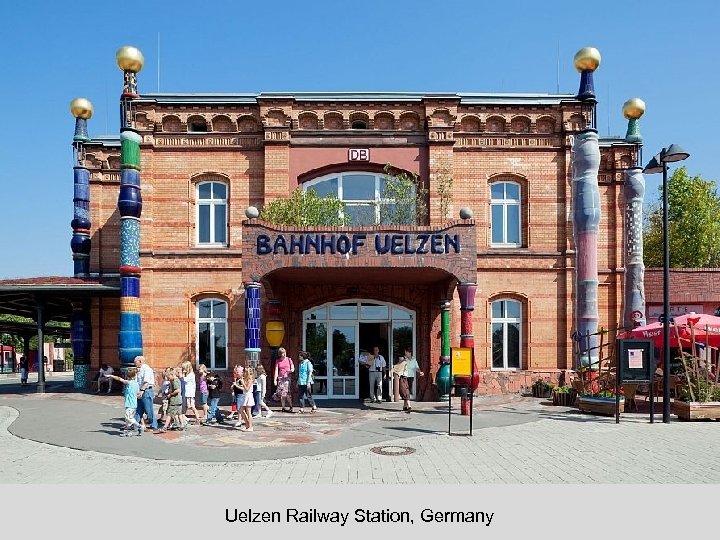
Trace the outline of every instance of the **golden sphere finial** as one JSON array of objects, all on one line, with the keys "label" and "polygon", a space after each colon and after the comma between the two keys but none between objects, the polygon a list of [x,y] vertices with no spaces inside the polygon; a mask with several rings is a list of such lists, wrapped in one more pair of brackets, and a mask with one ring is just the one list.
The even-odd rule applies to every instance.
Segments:
[{"label": "golden sphere finial", "polygon": [[584,47],[575,54],[574,59],[574,65],[578,72],[580,72],[588,70],[593,71],[597,69],[601,62],[601,56],[599,51],[593,47]]},{"label": "golden sphere finial", "polygon": [[135,73],[139,72],[142,68],[144,64],[144,57],[140,50],[132,46],[123,46],[116,51],[116,59],[118,67],[123,71],[127,71]]},{"label": "golden sphere finial", "polygon": [[637,119],[641,117],[645,112],[646,108],[644,101],[638,98],[632,98],[623,103],[623,114],[626,119]]},{"label": "golden sphere finial", "polygon": [[79,97],[72,100],[70,104],[70,110],[72,114],[75,118],[82,118],[86,120],[91,118],[94,111],[92,103],[88,99],[81,97]]}]

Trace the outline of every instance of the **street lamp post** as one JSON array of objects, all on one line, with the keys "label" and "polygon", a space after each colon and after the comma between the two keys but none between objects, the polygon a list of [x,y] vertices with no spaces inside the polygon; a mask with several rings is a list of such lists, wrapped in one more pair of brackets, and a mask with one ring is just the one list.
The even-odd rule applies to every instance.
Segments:
[{"label": "street lamp post", "polygon": [[662,188],[663,258],[663,423],[670,423],[670,312],[669,289],[669,270],[670,266],[669,251],[668,189],[667,164],[687,159],[690,155],[677,145],[672,144],[668,147],[662,149],[660,153],[653,157],[642,172],[652,174],[662,172],[663,176]]}]

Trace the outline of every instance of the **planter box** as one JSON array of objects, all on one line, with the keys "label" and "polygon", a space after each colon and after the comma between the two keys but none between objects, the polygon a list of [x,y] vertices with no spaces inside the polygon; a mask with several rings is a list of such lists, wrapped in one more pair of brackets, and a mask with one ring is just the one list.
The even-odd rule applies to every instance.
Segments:
[{"label": "planter box", "polygon": [[543,386],[537,387],[539,386],[532,386],[532,393],[533,397],[540,398],[550,398],[552,393],[552,388]]},{"label": "planter box", "polygon": [[553,392],[552,397],[553,405],[558,406],[565,406],[569,407],[573,406],[577,397],[577,391],[573,390],[567,393],[563,393]]},{"label": "planter box", "polygon": [[[615,413],[615,406],[616,402],[615,398],[601,398],[585,396],[579,396],[576,401],[576,404],[581,411],[596,414],[613,416]],[[624,412],[625,404],[624,398],[621,398],[619,406],[620,412]]]},{"label": "planter box", "polygon": [[687,420],[702,419],[720,419],[720,402],[693,402],[673,401],[673,412],[681,419]]}]

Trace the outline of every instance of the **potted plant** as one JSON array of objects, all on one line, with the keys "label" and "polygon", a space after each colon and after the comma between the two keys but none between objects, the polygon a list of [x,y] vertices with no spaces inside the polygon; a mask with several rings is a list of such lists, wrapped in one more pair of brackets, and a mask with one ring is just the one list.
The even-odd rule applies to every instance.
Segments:
[{"label": "potted plant", "polygon": [[[576,404],[581,411],[604,415],[615,415],[616,395],[614,388],[607,388],[599,391],[579,396],[576,401]],[[625,399],[624,398],[624,390],[620,389],[620,401],[619,406],[620,412],[624,412]]]},{"label": "potted plant", "polygon": [[681,419],[687,420],[702,419],[720,419],[720,386],[717,375],[706,369],[704,363],[695,357],[691,357],[689,362],[684,362],[686,375],[680,384],[676,385],[676,398],[673,403],[673,412]]},{"label": "potted plant", "polygon": [[556,386],[547,379],[540,378],[533,382],[532,389],[533,397],[546,398],[550,398],[553,388]]},{"label": "potted plant", "polygon": [[553,405],[558,406],[572,406],[574,403],[577,396],[577,392],[572,386],[568,385],[562,385],[555,387],[552,391],[552,395]]}]

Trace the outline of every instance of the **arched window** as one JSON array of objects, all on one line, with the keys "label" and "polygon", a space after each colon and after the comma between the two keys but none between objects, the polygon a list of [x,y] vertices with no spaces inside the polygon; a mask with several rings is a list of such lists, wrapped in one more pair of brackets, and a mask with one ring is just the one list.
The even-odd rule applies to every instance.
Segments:
[{"label": "arched window", "polygon": [[199,183],[196,188],[197,210],[197,244],[205,246],[227,246],[227,187],[225,183],[213,181]]},{"label": "arched window", "polygon": [[196,307],[196,325],[197,329],[196,354],[198,364],[204,364],[209,370],[225,370],[228,366],[227,346],[228,338],[227,328],[228,308],[226,302],[221,299],[213,298],[198,301]]},{"label": "arched window", "polygon": [[492,363],[492,369],[521,369],[521,334],[522,306],[520,302],[507,299],[493,301],[491,305]]},{"label": "arched window", "polygon": [[208,131],[207,124],[206,120],[200,116],[194,116],[188,119],[188,131],[191,132],[204,133]]},{"label": "arched window", "polygon": [[[334,195],[344,202],[344,213],[350,220],[350,225],[359,226],[381,224],[415,224],[416,220],[414,202],[412,208],[404,208],[408,204],[404,201],[403,208],[399,208],[396,200],[386,195],[386,177],[382,174],[363,172],[346,172],[324,176],[306,183],[302,186],[306,190],[315,190],[319,197]],[[407,197],[408,200],[414,201],[414,192]]]},{"label": "arched window", "polygon": [[521,200],[520,185],[514,182],[500,181],[490,184],[491,196],[491,246],[496,247],[516,247],[521,245],[521,235],[520,212]]}]

